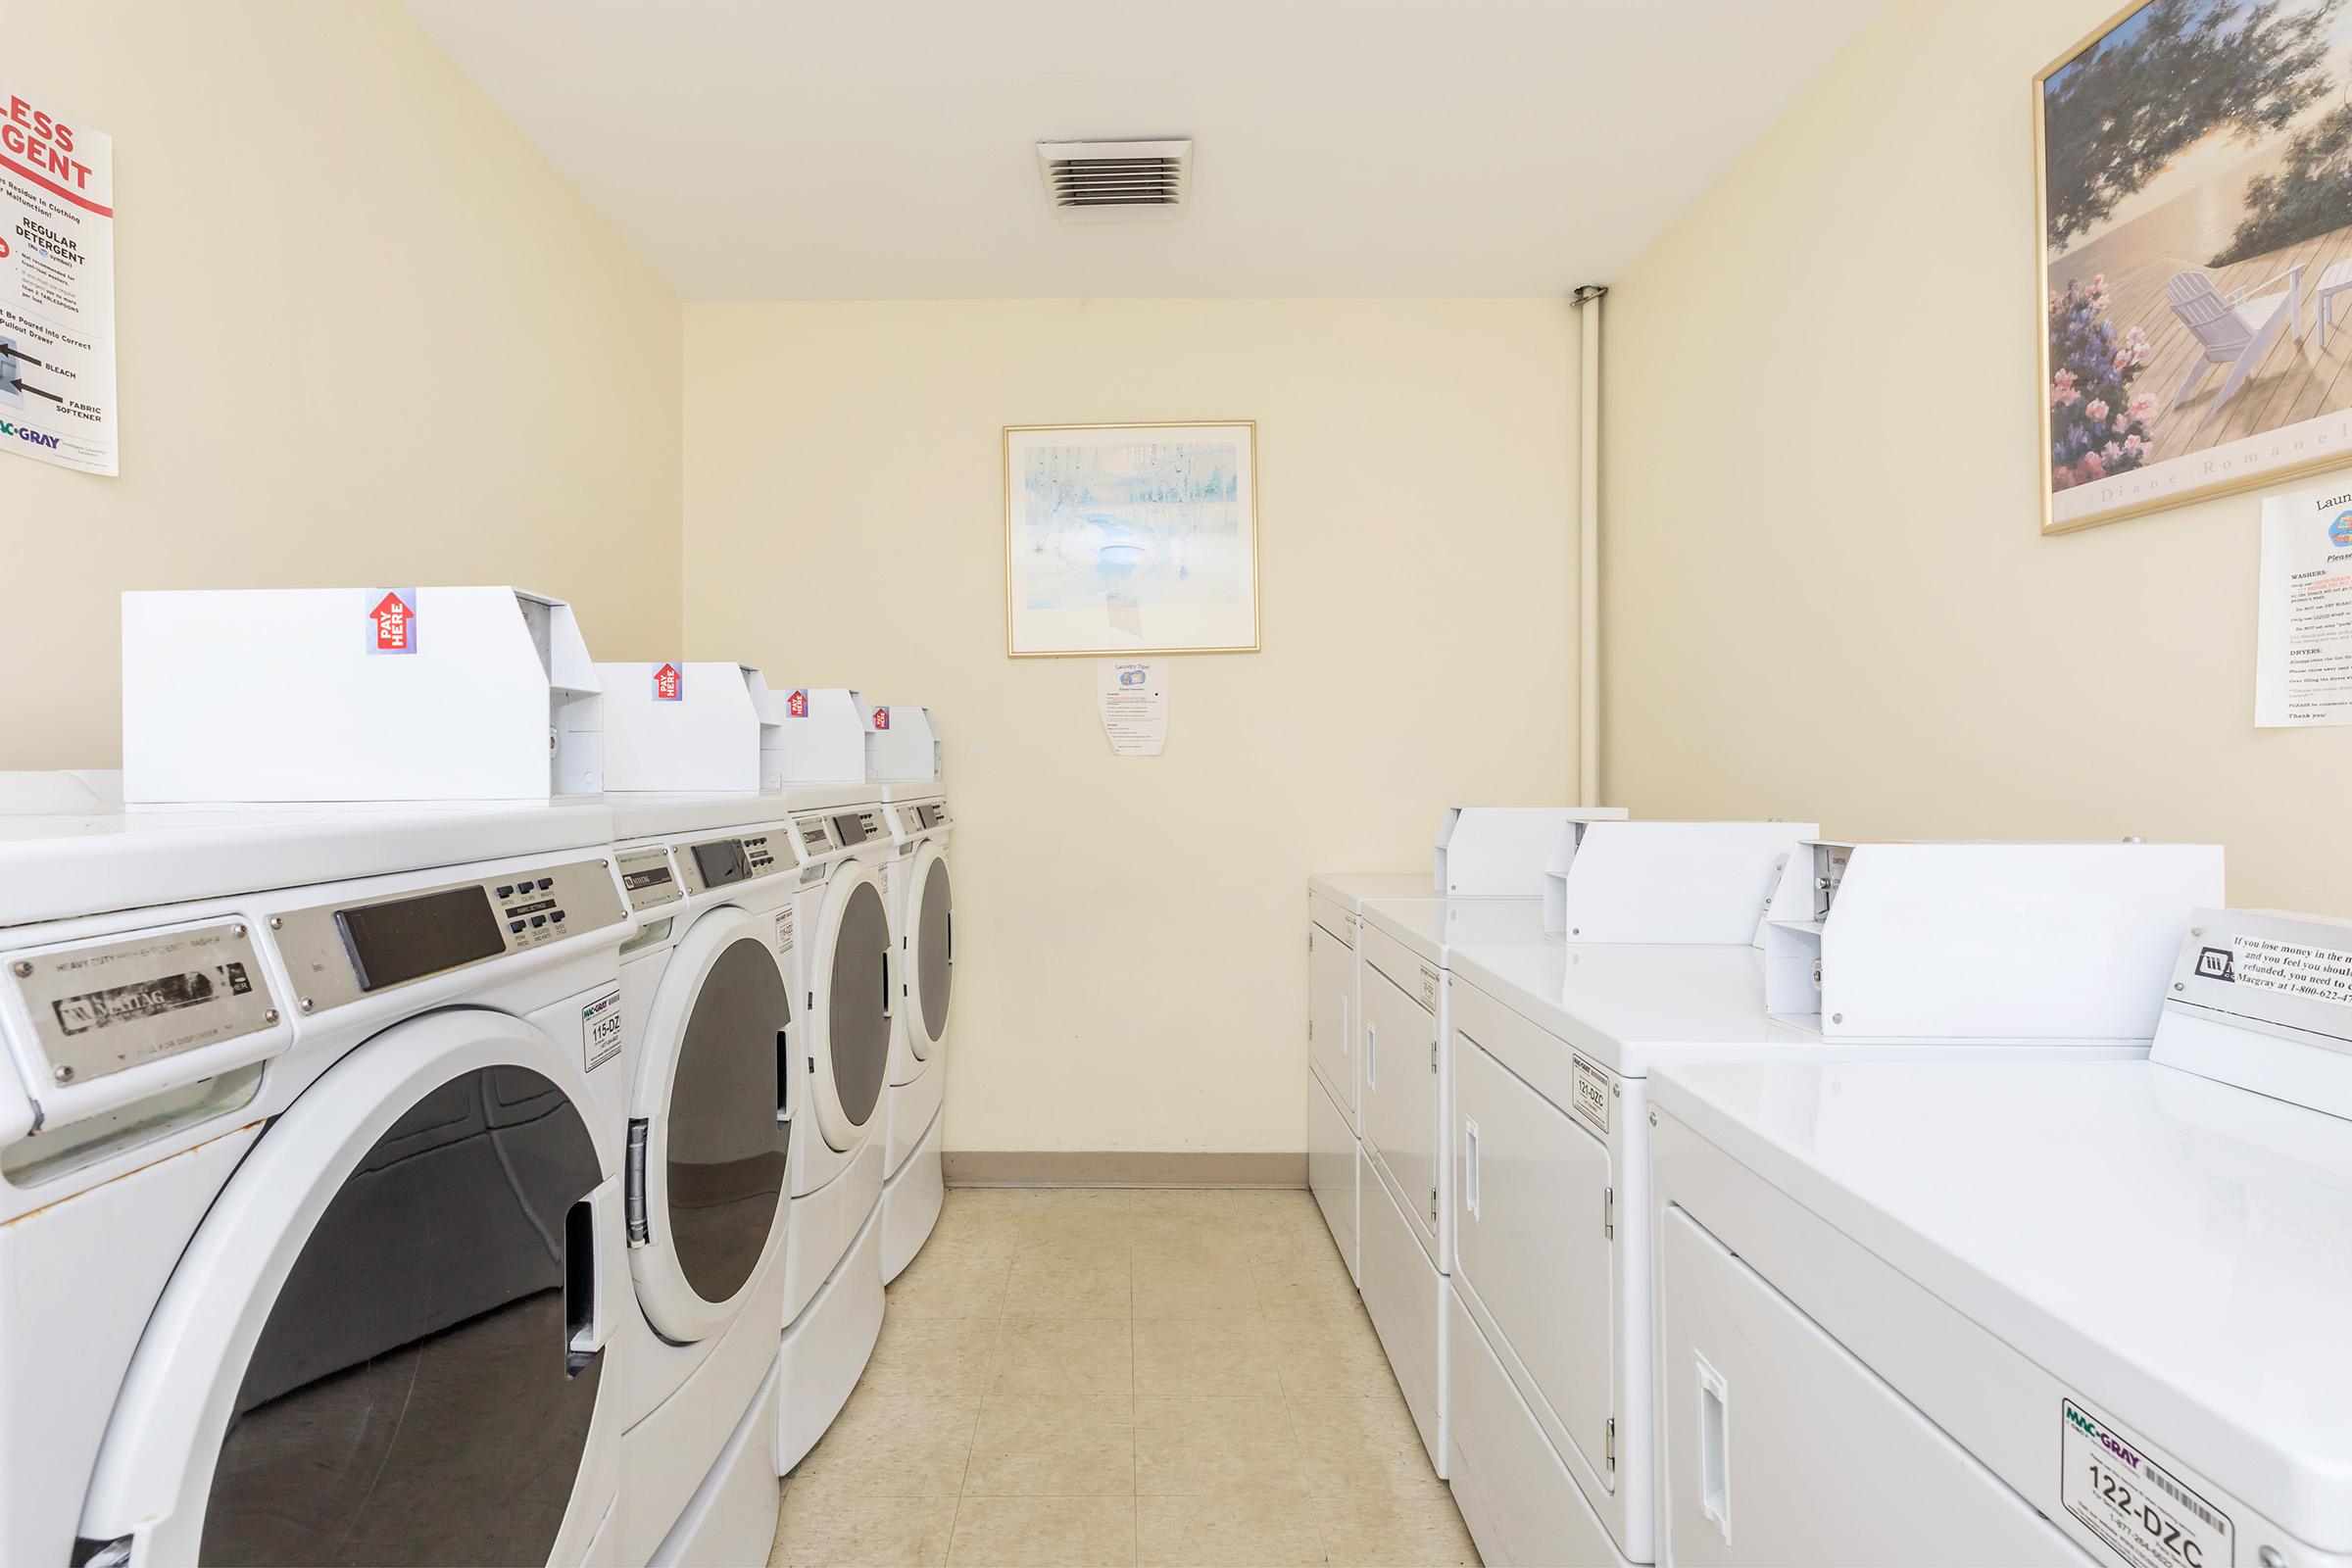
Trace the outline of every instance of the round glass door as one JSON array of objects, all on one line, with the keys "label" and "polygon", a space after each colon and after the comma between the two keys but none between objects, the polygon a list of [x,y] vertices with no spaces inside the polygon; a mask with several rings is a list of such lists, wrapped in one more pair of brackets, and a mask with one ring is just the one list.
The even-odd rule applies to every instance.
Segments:
[{"label": "round glass door", "polygon": [[[563,1529],[595,1411],[603,1355],[571,1352],[575,1313],[593,1292],[590,1192],[601,1183],[599,1159],[578,1106],[546,1076],[516,1064],[463,1070],[417,1098],[374,1142],[326,1205],[271,1304],[237,1391],[204,1512],[199,1559],[206,1563],[544,1562]],[[300,1102],[263,1140],[299,1136]]]},{"label": "round glass door", "polygon": [[892,1025],[889,969],[890,924],[881,890],[870,868],[854,864],[835,874],[845,885],[828,896],[817,945],[811,956],[817,967],[823,1040],[812,1043],[821,1059],[813,1096],[819,1128],[832,1150],[847,1151],[856,1148],[887,1083]]},{"label": "round glass door", "polygon": [[919,1026],[910,1030],[910,1043],[917,1057],[927,1058],[946,1033],[953,978],[953,892],[947,858],[941,854],[932,859],[914,893],[918,902],[914,927],[913,979],[920,1017]]},{"label": "round glass door", "polygon": [[729,940],[704,975],[686,1018],[669,1090],[665,1164],[668,1235],[686,1281],[705,1301],[726,1301],[742,1289],[757,1267],[786,1198],[789,1123],[781,1119],[782,1086],[786,1079],[785,1033],[791,1017],[787,991],[773,956],[763,942],[746,934]]}]

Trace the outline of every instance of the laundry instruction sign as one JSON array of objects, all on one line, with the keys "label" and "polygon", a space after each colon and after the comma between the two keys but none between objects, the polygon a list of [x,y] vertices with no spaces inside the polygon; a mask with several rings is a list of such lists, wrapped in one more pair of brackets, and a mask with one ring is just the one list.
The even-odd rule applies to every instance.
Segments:
[{"label": "laundry instruction sign", "polygon": [[119,474],[116,397],[115,288],[111,138],[20,87],[0,81],[0,447],[48,463],[108,476]]},{"label": "laundry instruction sign", "polygon": [[1167,739],[1169,661],[1162,659],[1103,660],[1098,662],[1097,690],[1099,716],[1115,757],[1160,756]]}]

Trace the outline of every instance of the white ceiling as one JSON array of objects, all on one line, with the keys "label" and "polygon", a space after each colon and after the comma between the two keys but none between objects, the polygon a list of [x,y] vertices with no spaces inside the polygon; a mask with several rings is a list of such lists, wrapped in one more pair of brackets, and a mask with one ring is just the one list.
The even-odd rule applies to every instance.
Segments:
[{"label": "white ceiling", "polygon": [[[1206,0],[1152,5],[1117,0],[406,0],[407,8],[684,298],[1539,296],[1610,280],[1781,112],[1884,0]],[[1178,222],[1056,224],[1047,208],[1033,147],[1039,138],[1195,137],[1192,208]]]}]

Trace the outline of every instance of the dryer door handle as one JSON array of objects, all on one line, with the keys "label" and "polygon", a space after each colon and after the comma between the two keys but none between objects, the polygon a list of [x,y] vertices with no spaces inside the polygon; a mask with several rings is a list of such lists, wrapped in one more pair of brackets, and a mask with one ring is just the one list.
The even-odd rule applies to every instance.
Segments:
[{"label": "dryer door handle", "polygon": [[564,1258],[567,1375],[576,1377],[606,1347],[613,1328],[612,1293],[603,1277],[606,1267],[604,1237],[621,1224],[615,1209],[623,1202],[622,1184],[617,1177],[605,1181],[568,1208],[565,1219]]},{"label": "dryer door handle", "polygon": [[1365,1026],[1366,1042],[1365,1068],[1367,1085],[1373,1087],[1377,1086],[1377,1022],[1367,1022]]},{"label": "dryer door handle", "polygon": [[793,1059],[790,1033],[791,1026],[788,1022],[785,1027],[776,1030],[776,1118],[779,1124],[789,1122],[791,1115],[790,1087],[793,1079],[792,1066]]}]

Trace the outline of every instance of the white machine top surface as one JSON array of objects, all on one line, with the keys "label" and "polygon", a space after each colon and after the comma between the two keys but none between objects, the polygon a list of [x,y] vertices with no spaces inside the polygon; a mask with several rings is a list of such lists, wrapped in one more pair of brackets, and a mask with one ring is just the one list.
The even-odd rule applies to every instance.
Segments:
[{"label": "white machine top surface", "polygon": [[2058,1052],[2139,1059],[2147,1054],[2146,1042],[1917,1042],[1829,1041],[1782,1023],[1766,1013],[1762,952],[1746,945],[1565,944],[1556,938],[1500,940],[1457,939],[1450,956],[1452,972],[1621,1077],[1642,1078],[1663,1063],[1800,1055],[1810,1059],[1883,1057],[1894,1052],[1913,1059],[2043,1059]]},{"label": "white machine top surface", "polygon": [[[945,798],[945,784],[937,779],[869,781],[870,799],[876,798],[887,803],[915,802]],[[843,802],[835,804],[863,804],[860,802]]]},{"label": "white machine top surface", "polygon": [[1380,931],[1440,967],[1446,966],[1449,949],[1469,942],[1541,942],[1543,938],[1543,905],[1540,898],[1446,900],[1433,897],[1374,900],[1360,906],[1364,925]]},{"label": "white machine top surface", "polygon": [[783,796],[773,793],[730,793],[646,794],[617,793],[605,796],[612,814],[612,837],[618,842],[784,821],[791,813]]},{"label": "white machine top surface", "polygon": [[611,843],[613,815],[603,797],[560,797],[545,804],[501,802],[140,808],[92,813],[0,816],[0,927],[492,858]]},{"label": "white machine top surface", "polygon": [[1934,1063],[1737,1063],[1668,1067],[1651,1082],[1652,1102],[2115,1416],[2314,1545],[2352,1550],[2352,1122],[2147,1061]]},{"label": "white machine top surface", "polygon": [[1390,873],[1336,873],[1313,875],[1308,880],[1309,891],[1356,909],[1372,900],[1436,899],[1434,876],[1425,871]]},{"label": "white machine top surface", "polygon": [[1456,975],[1623,1076],[1644,1076],[1653,1061],[1687,1059],[1713,1047],[1777,1048],[1802,1045],[1804,1038],[1771,1021],[1764,1009],[1762,954],[1750,946],[1568,945],[1556,940],[1473,940],[1455,942],[1451,968]]}]

